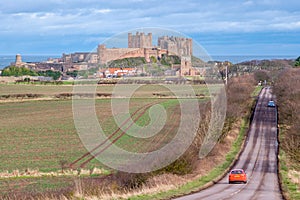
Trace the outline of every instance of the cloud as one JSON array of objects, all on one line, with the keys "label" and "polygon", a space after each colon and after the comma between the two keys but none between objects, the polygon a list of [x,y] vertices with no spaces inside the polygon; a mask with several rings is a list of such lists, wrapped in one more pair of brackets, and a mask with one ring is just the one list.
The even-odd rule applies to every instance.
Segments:
[{"label": "cloud", "polygon": [[[269,9],[268,7],[272,2],[268,0],[258,1],[250,0],[241,2],[240,4],[235,1],[221,2],[206,1],[209,3],[194,1],[160,1],[130,1],[126,4],[123,2],[118,3],[115,1],[110,2],[102,1],[101,5],[95,0],[89,0],[84,3],[78,0],[72,1],[62,1],[52,0],[35,3],[29,0],[25,1],[23,0],[17,2],[26,6],[19,6],[11,0],[8,4],[1,3],[7,10],[2,11],[0,20],[1,24],[11,24],[9,27],[12,32],[17,32],[20,27],[25,31],[30,32],[33,28],[36,33],[48,31],[58,31],[62,34],[108,32],[116,32],[137,27],[148,26],[163,26],[171,28],[178,28],[186,31],[190,30],[203,32],[216,31],[229,31],[233,32],[244,31],[258,31],[281,30],[285,28],[284,24],[288,16],[290,20],[288,24],[295,24],[296,26],[289,25],[289,30],[298,30],[297,22],[300,20],[300,12],[290,12],[287,10],[274,9],[274,7],[279,6],[279,1],[275,1]],[[253,9],[258,4],[262,6]],[[33,27],[26,29],[26,25]]]},{"label": "cloud", "polygon": [[111,9],[95,9],[91,11],[94,12],[96,14],[101,13],[99,14],[104,14],[108,13],[112,11]]},{"label": "cloud", "polygon": [[300,1],[296,0],[290,0],[287,2],[276,0],[243,0],[238,1],[234,0],[223,1],[205,0],[191,0],[187,1],[177,0],[169,1],[147,0],[133,0],[125,1],[113,0],[109,1],[105,0],[85,0],[84,2],[80,0],[49,0],[45,1],[27,0],[19,0],[17,1],[0,1],[0,25],[1,23],[0,36],[8,44],[11,37],[15,37],[22,38],[30,43],[30,39],[44,37],[55,38],[57,45],[61,37],[68,37],[74,40],[74,46],[79,35],[84,40],[85,44],[91,44],[101,38],[121,32],[141,27],[158,27],[174,29],[189,35],[193,35],[203,33],[207,34],[224,33],[229,33],[233,34],[242,33],[287,32],[300,32],[300,12],[298,9],[300,6]]},{"label": "cloud", "polygon": [[248,6],[254,5],[254,2],[250,0],[249,1],[245,1],[243,4],[243,5]]},{"label": "cloud", "polygon": [[300,29],[300,21],[296,21],[298,22],[291,22],[277,23],[270,25],[273,27],[277,29],[292,30],[296,29]]}]

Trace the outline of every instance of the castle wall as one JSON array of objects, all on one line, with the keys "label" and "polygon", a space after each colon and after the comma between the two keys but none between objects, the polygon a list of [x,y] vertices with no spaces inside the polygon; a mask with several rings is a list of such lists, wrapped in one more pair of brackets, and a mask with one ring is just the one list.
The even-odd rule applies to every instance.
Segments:
[{"label": "castle wall", "polygon": [[146,36],[144,33],[141,33],[137,32],[136,35],[132,35],[132,33],[128,33],[128,48],[149,48],[153,46],[152,43],[152,33],[148,33]]},{"label": "castle wall", "polygon": [[[132,52],[135,52],[139,50],[139,48],[106,48],[106,46],[104,45],[99,45],[97,50],[99,63],[101,64],[105,64],[110,61],[120,59],[129,57],[131,55],[134,57],[139,57],[137,56],[133,56],[136,54]],[[131,52],[133,53],[130,53]],[[126,55],[128,56],[125,56]]]},{"label": "castle wall", "polygon": [[191,56],[192,54],[192,39],[188,38],[174,37],[163,36],[158,38],[158,46],[163,49],[167,49],[170,55],[187,56]]},{"label": "castle wall", "polygon": [[105,45],[99,45],[98,48],[98,55],[100,64],[106,64],[106,63],[114,60],[127,58],[138,57],[144,57],[148,63],[149,61],[150,63],[150,57],[153,56],[156,58],[159,57],[161,57],[161,53],[164,52],[165,54],[165,51],[161,51],[160,49],[154,48],[106,48]]}]

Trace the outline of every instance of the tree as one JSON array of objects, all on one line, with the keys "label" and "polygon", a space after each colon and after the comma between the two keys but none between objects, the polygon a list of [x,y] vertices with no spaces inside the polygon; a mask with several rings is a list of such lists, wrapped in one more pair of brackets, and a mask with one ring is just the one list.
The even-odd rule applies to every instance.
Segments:
[{"label": "tree", "polygon": [[72,71],[70,71],[66,72],[66,74],[74,78],[77,77],[78,73],[78,71],[76,70]]},{"label": "tree", "polygon": [[152,56],[150,57],[151,63],[157,63],[157,61],[156,57]]},{"label": "tree", "polygon": [[300,55],[295,61],[295,65],[296,67],[300,67]]},{"label": "tree", "polygon": [[2,72],[1,76],[17,76],[15,77],[26,75],[32,76],[36,76],[39,75],[35,72],[25,67],[18,67],[14,66],[10,66],[6,68],[5,68]]},{"label": "tree", "polygon": [[25,79],[24,77],[24,82],[25,82],[29,83],[30,82],[30,78],[26,77]]},{"label": "tree", "polygon": [[268,71],[264,70],[259,70],[254,72],[254,77],[256,81],[269,81],[270,77]]},{"label": "tree", "polygon": [[41,71],[37,73],[41,76],[43,76],[52,77],[54,81],[55,80],[58,80],[60,78],[61,74],[59,71],[46,70],[48,71]]}]

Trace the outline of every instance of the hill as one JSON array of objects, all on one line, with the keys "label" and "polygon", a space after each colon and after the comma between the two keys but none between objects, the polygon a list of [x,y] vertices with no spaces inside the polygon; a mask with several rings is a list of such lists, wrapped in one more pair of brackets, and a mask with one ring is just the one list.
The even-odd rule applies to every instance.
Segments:
[{"label": "hill", "polygon": [[208,64],[199,58],[194,56],[192,56],[192,66],[195,67],[203,67],[207,65]]},{"label": "hill", "polygon": [[[107,66],[112,68],[119,67],[137,67],[147,64],[146,59],[143,57],[133,57],[131,58],[127,58],[119,59],[109,62]],[[163,54],[161,58],[157,58],[153,56],[151,57],[150,58],[150,63],[154,64],[170,66],[173,64],[180,64],[181,62],[180,57],[175,55],[167,55]]]},{"label": "hill", "polygon": [[242,62],[237,64],[237,65],[241,65],[256,66],[260,67],[260,69],[277,69],[290,68],[294,66],[294,62],[296,62],[292,59],[274,59],[272,60],[254,60]]}]

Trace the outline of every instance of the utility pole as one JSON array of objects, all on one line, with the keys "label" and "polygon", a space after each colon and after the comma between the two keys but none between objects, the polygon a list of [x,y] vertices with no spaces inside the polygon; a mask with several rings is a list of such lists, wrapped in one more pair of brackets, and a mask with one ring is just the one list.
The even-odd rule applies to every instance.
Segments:
[{"label": "utility pole", "polygon": [[225,84],[227,85],[228,81],[228,66],[226,64],[226,74],[225,78],[226,80]]}]

